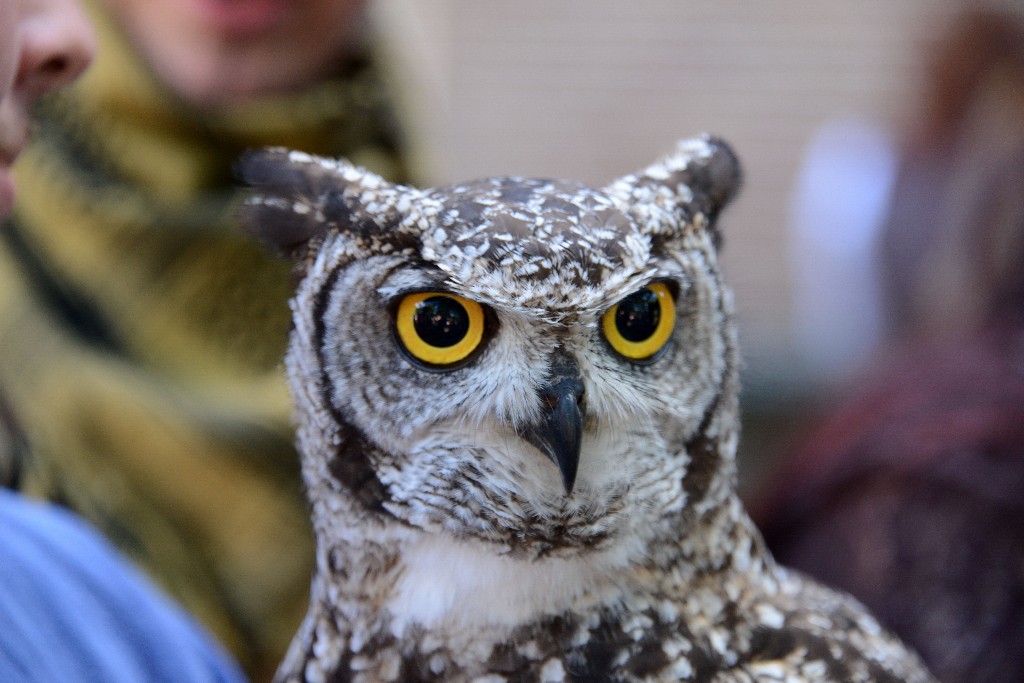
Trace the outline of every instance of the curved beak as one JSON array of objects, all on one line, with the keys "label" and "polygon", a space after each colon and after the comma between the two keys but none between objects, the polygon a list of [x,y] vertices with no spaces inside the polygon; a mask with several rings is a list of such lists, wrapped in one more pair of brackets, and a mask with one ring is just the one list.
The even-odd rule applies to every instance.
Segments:
[{"label": "curved beak", "polygon": [[562,352],[556,356],[548,382],[540,389],[539,395],[544,404],[541,418],[536,422],[527,426],[520,432],[521,436],[547,456],[559,469],[566,496],[572,493],[577,472],[580,454],[584,413],[583,403],[584,387],[577,362],[566,353]]}]

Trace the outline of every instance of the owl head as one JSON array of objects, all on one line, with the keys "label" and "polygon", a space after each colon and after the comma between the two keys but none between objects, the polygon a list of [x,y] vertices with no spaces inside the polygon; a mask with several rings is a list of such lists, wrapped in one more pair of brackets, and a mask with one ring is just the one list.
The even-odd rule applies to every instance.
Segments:
[{"label": "owl head", "polygon": [[719,277],[716,218],[739,186],[739,163],[723,141],[704,136],[682,141],[663,160],[599,189],[568,181],[499,177],[428,189],[396,185],[347,162],[277,148],[249,154],[240,162],[241,176],[255,189],[244,210],[247,229],[270,249],[295,261],[299,284],[292,305],[294,324],[286,362],[296,407],[300,451],[318,533],[328,533],[337,518],[378,522],[494,543],[504,551],[534,555],[585,552],[655,523],[684,524],[725,501],[733,490],[736,427],[736,360],[730,296]]}]

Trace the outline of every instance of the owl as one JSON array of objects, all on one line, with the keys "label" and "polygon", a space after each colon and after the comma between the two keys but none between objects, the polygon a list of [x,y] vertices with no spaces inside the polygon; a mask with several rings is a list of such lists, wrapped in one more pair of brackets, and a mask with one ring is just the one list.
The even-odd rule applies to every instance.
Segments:
[{"label": "owl", "polygon": [[250,153],[239,162],[241,178],[254,189],[242,212],[249,231],[272,250],[295,261],[298,281],[286,367],[296,408],[297,439],[318,548],[309,611],[277,674],[277,681],[434,681],[492,683],[520,681],[764,681],[921,682],[933,680],[915,656],[851,599],[775,564],[737,496],[735,454],[738,436],[738,358],[732,300],[717,263],[719,213],[738,189],[739,162],[725,142],[707,135],[682,141],[662,160],[600,188],[569,181],[500,177],[429,189],[396,185],[347,162],[278,148]]}]

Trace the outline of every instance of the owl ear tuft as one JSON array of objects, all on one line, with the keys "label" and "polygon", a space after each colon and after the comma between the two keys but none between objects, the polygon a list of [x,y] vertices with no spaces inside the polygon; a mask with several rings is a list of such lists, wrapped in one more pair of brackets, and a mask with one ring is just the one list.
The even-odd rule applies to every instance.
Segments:
[{"label": "owl ear tuft", "polygon": [[[691,189],[705,197],[709,205],[709,216],[713,219],[738,193],[742,184],[742,172],[740,162],[731,147],[722,139],[708,135],[698,139],[704,143],[695,145],[699,151],[696,155],[690,156],[685,163],[686,172]],[[692,153],[689,144],[693,141],[683,141],[678,144],[676,152],[670,159],[681,153],[685,156]]]},{"label": "owl ear tuft", "polygon": [[268,148],[246,152],[236,163],[235,170],[238,178],[252,189],[240,212],[243,225],[247,232],[274,253],[302,263],[330,230],[345,231],[355,223],[365,223],[362,216],[353,215],[359,212],[359,199],[367,191],[396,187],[376,175],[345,160],[325,158],[283,148]]},{"label": "owl ear tuft", "polygon": [[[655,163],[637,173],[618,179],[607,188],[610,194],[621,198],[634,207],[653,202],[678,215],[682,224],[688,224],[696,214],[703,214],[712,228],[719,213],[737,194],[741,184],[741,169],[738,159],[728,144],[721,139],[707,133],[697,137],[680,140],[672,152]],[[717,244],[717,231],[714,235]]]}]

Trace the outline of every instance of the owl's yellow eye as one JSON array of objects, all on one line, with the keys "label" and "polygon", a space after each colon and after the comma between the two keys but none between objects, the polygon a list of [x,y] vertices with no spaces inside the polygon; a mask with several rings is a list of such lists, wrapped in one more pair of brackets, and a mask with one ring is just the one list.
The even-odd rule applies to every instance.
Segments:
[{"label": "owl's yellow eye", "polygon": [[396,315],[396,328],[398,339],[403,347],[413,359],[428,366],[439,368],[454,366],[469,358],[479,346],[483,338],[485,318],[484,309],[479,303],[450,293],[438,292],[424,292],[406,295],[399,304]]},{"label": "owl's yellow eye", "polygon": [[627,359],[638,361],[651,359],[665,346],[671,335],[675,321],[675,304],[669,288],[663,283],[652,283],[627,297],[607,311],[602,317],[602,332],[613,349]]}]

